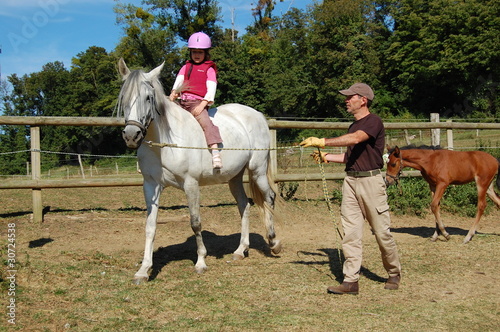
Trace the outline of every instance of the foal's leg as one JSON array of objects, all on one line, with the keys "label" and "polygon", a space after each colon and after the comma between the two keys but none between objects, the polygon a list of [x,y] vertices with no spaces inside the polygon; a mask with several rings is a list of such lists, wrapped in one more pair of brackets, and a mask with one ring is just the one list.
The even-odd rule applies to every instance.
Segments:
[{"label": "foal's leg", "polygon": [[[477,179],[476,183],[477,187],[478,194],[477,211],[475,220],[472,225],[465,238],[463,243],[465,244],[469,242],[475,234],[479,221],[483,214],[487,204],[486,199],[487,192],[494,202],[498,204],[500,200],[496,195],[493,189],[493,181],[487,189],[487,184],[481,183],[480,179]],[[493,191],[493,195],[491,195],[491,191]]]},{"label": "foal's leg", "polygon": [[239,260],[244,258],[246,253],[249,248],[249,220],[250,206],[248,198],[245,192],[242,180],[242,174],[236,177],[229,181],[229,187],[232,194],[235,199],[236,199],[241,219],[241,232],[240,243],[237,249],[233,254],[233,260]]},{"label": "foal's leg", "polygon": [[153,258],[154,240],[156,231],[159,199],[162,188],[157,182],[144,180],[143,190],[147,208],[147,217],[145,229],[145,244],[144,255],[140,269],[135,273],[133,281],[138,285],[145,281],[148,281],[149,277],[148,272],[153,264]]},{"label": "foal's leg", "polygon": [[494,190],[494,182],[492,181],[489,186],[487,192],[487,194],[491,200],[495,203],[498,208],[500,208],[500,196],[497,195]]},{"label": "foal's leg", "polygon": [[195,265],[195,269],[197,273],[203,273],[207,268],[205,260],[207,253],[206,248],[203,241],[202,236],[201,230],[202,230],[201,224],[200,213],[200,197],[199,186],[197,181],[193,179],[189,180],[186,180],[183,188],[185,192],[187,197],[190,214],[191,227],[195,235],[197,246],[197,261]]},{"label": "foal's leg", "polygon": [[444,184],[442,185],[438,185],[435,187],[431,187],[432,197],[431,206],[431,210],[435,217],[436,228],[434,233],[431,238],[431,241],[436,241],[439,234],[442,234],[449,241],[450,236],[447,232],[443,223],[440,216],[440,201],[448,185]]}]

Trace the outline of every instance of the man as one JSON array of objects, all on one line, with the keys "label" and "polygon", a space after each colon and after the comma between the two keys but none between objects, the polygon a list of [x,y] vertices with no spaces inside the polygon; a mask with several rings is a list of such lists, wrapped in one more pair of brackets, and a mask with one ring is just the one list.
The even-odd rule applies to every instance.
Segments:
[{"label": "man", "polygon": [[365,83],[356,83],[348,89],[338,91],[343,95],[347,96],[345,100],[347,111],[354,116],[355,121],[350,125],[347,134],[333,138],[323,138],[309,137],[299,144],[304,147],[317,147],[322,148],[326,146],[347,147],[347,152],[340,154],[334,154],[315,151],[313,157],[318,161],[327,163],[332,162],[345,163],[346,176],[343,183],[341,210],[341,218],[344,234],[342,245],[345,261],[343,267],[344,280],[341,285],[328,287],[327,292],[335,294],[358,294],[359,288],[358,283],[362,261],[362,241],[364,221],[368,220],[381,252],[383,265],[389,276],[384,288],[394,290],[399,288],[401,277],[401,268],[396,243],[390,231],[390,217],[386,191],[386,186],[380,170],[383,166],[383,154],[385,143],[385,130],[380,116],[370,113],[369,108],[374,97],[373,90]]}]

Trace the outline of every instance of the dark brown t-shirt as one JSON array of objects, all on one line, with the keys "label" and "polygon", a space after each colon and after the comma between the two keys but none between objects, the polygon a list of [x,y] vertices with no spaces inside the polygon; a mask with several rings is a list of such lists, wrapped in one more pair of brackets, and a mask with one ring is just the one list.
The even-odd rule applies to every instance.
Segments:
[{"label": "dark brown t-shirt", "polygon": [[364,131],[369,136],[368,140],[347,148],[346,157],[346,171],[368,171],[383,168],[383,158],[382,158],[385,142],[385,131],[383,123],[380,117],[372,113],[371,113],[363,118],[352,123],[348,129],[348,133],[353,133],[359,130]]}]

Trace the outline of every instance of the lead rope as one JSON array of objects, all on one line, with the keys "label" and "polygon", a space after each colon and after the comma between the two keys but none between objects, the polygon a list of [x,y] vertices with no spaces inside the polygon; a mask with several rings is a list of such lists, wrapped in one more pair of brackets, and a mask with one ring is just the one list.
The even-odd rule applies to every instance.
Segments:
[{"label": "lead rope", "polygon": [[319,148],[318,147],[318,151],[320,158],[318,164],[322,178],[322,184],[323,192],[325,199],[329,212],[329,213],[337,231],[339,238],[337,238],[337,250],[339,259],[339,263],[341,263],[342,262],[341,255],[340,251],[341,243],[338,239],[343,240],[343,236],[339,228],[339,226],[331,205],[331,201],[329,195],[327,185],[324,168],[321,161],[321,152]]},{"label": "lead rope", "polygon": [[161,143],[150,141],[143,141],[143,143],[148,145],[150,147],[158,147],[162,148],[166,147],[184,149],[206,150],[210,150],[215,149],[222,151],[223,150],[242,150],[249,151],[247,150],[254,151],[262,151],[267,150],[265,151],[274,150],[280,150],[293,148],[297,148],[297,146],[287,146],[271,148],[236,148],[220,147],[216,148],[204,147],[198,147],[180,146],[176,145],[178,144],[170,143]]}]

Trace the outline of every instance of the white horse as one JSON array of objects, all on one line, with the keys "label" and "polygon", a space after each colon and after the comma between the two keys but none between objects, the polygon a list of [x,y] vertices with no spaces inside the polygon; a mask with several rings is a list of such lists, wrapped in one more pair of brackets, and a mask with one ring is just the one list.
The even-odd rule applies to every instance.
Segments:
[{"label": "white horse", "polygon": [[[243,259],[249,248],[249,213],[250,203],[243,186],[243,172],[247,169],[254,202],[263,211],[262,215],[267,229],[267,237],[271,251],[277,255],[281,250],[281,243],[276,238],[273,219],[273,213],[276,196],[276,186],[270,177],[269,168],[270,135],[265,117],[259,112],[249,107],[238,104],[228,104],[211,109],[209,113],[215,125],[219,127],[223,141],[221,156],[224,165],[222,169],[213,169],[211,153],[208,149],[202,129],[193,116],[178,105],[168,99],[158,79],[163,64],[148,73],[140,70],[130,71],[122,58],[117,65],[124,82],[119,96],[118,115],[125,117],[126,126],[122,133],[123,139],[129,148],[136,149],[140,167],[144,180],[143,188],[147,210],[145,251],[141,267],[134,276],[134,282],[138,284],[149,279],[148,272],[153,264],[153,242],[155,236],[160,194],[167,185],[183,190],[187,197],[191,226],[196,238],[197,248],[197,261],[194,268],[199,274],[208,269],[205,260],[207,253],[202,237],[200,215],[200,195],[199,186],[218,184],[228,182],[230,190],[236,200],[241,218],[241,237],[239,246],[233,254],[233,259]],[[163,146],[148,144],[144,140],[163,144]]]}]

